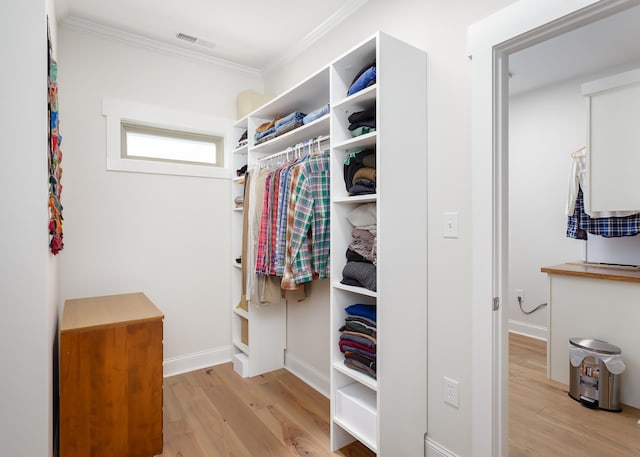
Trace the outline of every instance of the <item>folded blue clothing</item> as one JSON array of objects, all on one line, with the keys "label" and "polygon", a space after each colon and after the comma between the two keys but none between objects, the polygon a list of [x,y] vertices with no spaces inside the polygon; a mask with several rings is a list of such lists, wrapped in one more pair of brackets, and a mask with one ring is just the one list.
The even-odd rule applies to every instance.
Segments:
[{"label": "folded blue clothing", "polygon": [[376,309],[376,305],[360,304],[354,304],[345,308],[346,312],[351,315],[364,317],[373,321],[376,322],[376,315],[377,317]]},{"label": "folded blue clothing", "polygon": [[281,126],[297,122],[302,122],[303,118],[307,115],[305,113],[297,112],[293,112],[288,115],[276,121],[275,126],[276,130],[278,130]]},{"label": "folded blue clothing", "polygon": [[261,144],[276,137],[276,132],[274,131],[270,133],[269,134],[262,137],[258,140],[257,139],[255,143],[256,145]]},{"label": "folded blue clothing", "polygon": [[261,132],[256,132],[254,137],[256,141],[258,141],[264,137],[269,136],[267,135],[275,134],[276,130],[275,126]]},{"label": "folded blue clothing", "polygon": [[371,66],[360,75],[353,83],[349,89],[347,95],[349,96],[354,94],[374,83],[376,80],[376,66]]},{"label": "folded blue clothing", "polygon": [[310,113],[303,118],[303,124],[307,124],[329,113],[329,104],[327,104],[322,107]]}]

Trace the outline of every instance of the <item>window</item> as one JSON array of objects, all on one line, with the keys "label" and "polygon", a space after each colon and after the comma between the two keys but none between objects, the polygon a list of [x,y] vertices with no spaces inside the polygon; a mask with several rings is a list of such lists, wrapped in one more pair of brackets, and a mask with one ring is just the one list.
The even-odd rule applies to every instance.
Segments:
[{"label": "window", "polygon": [[225,139],[225,134],[231,130],[232,120],[218,118],[198,113],[178,111],[156,106],[107,98],[103,98],[103,114],[106,118],[107,154],[107,170],[216,178],[231,178],[231,173]]},{"label": "window", "polygon": [[124,159],[131,159],[152,160],[220,167],[224,167],[224,138],[216,136],[152,127],[122,121],[121,126],[121,154]]}]

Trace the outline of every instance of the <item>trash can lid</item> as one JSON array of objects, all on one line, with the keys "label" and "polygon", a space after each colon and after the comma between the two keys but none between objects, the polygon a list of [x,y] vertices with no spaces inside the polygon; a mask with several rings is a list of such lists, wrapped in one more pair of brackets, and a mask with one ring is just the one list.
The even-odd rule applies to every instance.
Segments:
[{"label": "trash can lid", "polygon": [[570,343],[575,346],[579,347],[599,353],[612,355],[621,354],[621,349],[613,345],[601,340],[584,338],[570,338]]}]

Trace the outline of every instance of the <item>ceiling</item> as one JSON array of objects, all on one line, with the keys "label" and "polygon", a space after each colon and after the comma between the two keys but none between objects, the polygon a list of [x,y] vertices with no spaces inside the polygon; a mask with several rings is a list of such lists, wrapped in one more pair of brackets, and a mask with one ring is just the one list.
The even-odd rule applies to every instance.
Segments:
[{"label": "ceiling", "polygon": [[[366,4],[368,0],[280,0],[276,2],[249,0],[231,2],[216,0],[80,0],[55,0],[59,22],[109,34],[121,34],[121,38],[154,43],[261,72],[297,55],[335,26]],[[509,64],[511,75],[509,92],[513,95],[583,75],[598,74],[602,69],[640,63],[640,7],[636,7],[510,55]],[[213,43],[213,48],[177,39],[178,32],[199,38],[199,43]]]},{"label": "ceiling", "polygon": [[640,66],[640,6],[627,10],[515,53],[509,57],[509,70],[512,76],[509,83],[511,96],[551,84],[569,80],[585,75],[588,81],[589,75],[599,75],[608,68],[616,68],[616,72]]},{"label": "ceiling", "polygon": [[[204,0],[55,0],[58,19],[61,24],[71,24],[87,29],[94,28],[112,33],[123,32],[133,40],[150,39],[156,42],[205,55],[209,57],[262,71],[290,56],[295,55],[365,4],[368,0],[281,0],[274,2],[251,0],[236,1]],[[214,44],[213,48],[177,39],[178,32],[200,39],[198,43]]]}]

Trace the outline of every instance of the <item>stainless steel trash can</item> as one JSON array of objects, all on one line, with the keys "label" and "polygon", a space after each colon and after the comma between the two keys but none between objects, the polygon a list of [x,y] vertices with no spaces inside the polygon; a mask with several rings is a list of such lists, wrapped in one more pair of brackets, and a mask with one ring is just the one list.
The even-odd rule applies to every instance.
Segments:
[{"label": "stainless steel trash can", "polygon": [[584,338],[570,338],[570,345],[570,375],[569,396],[586,406],[616,412],[622,411],[620,400],[621,375],[625,367],[622,361],[621,349],[604,341]]}]

